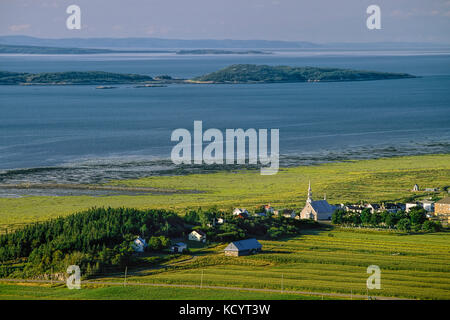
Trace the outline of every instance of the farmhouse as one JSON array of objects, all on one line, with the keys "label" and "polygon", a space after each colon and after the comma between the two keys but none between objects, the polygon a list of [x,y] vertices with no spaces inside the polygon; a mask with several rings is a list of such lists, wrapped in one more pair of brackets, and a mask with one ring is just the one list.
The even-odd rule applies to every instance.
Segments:
[{"label": "farmhouse", "polygon": [[335,207],[331,205],[325,200],[320,200],[314,201],[312,198],[312,194],[311,185],[309,182],[308,194],[306,204],[300,214],[300,219],[312,219],[316,221],[319,220],[330,220],[333,213],[335,209]]},{"label": "farmhouse", "polygon": [[135,252],[139,252],[140,253],[144,252],[146,246],[147,246],[146,242],[143,238],[139,237],[137,237],[134,241],[132,245],[132,249],[133,248]]},{"label": "farmhouse", "polygon": [[188,239],[192,241],[196,241],[205,243],[206,241],[206,235],[203,231],[199,230],[194,230],[188,235]]},{"label": "farmhouse", "polygon": [[284,209],[283,211],[282,209],[282,213],[281,215],[286,218],[290,218],[294,219],[296,216],[296,214],[295,210],[291,209]]},{"label": "farmhouse", "polygon": [[224,251],[226,256],[241,256],[253,254],[261,251],[262,247],[262,246],[256,239],[252,238],[253,239],[248,239],[244,240],[231,242],[225,249]]},{"label": "farmhouse", "polygon": [[435,203],[434,212],[437,217],[445,224],[449,224],[450,222],[450,197],[447,197],[440,200]]},{"label": "farmhouse", "polygon": [[242,215],[248,216],[248,211],[246,209],[242,208],[235,208],[233,211],[233,216],[237,216]]},{"label": "farmhouse", "polygon": [[171,252],[176,253],[181,253],[185,250],[187,249],[187,245],[186,244],[182,242],[179,242],[175,244],[171,247]]}]

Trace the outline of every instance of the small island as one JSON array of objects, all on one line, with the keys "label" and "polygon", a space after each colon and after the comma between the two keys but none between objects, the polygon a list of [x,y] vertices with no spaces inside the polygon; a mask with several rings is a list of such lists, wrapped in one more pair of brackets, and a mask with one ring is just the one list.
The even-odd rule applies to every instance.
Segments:
[{"label": "small island", "polygon": [[404,73],[394,73],[331,68],[309,67],[271,66],[266,65],[236,64],[212,73],[190,79],[177,79],[167,75],[153,77],[146,75],[113,73],[100,71],[70,72],[25,73],[0,71],[0,85],[100,85],[105,86],[113,84],[134,84],[138,87],[152,87],[156,85],[179,84],[236,84],[259,83],[285,83],[308,82],[328,82],[381,80],[394,79],[415,78],[415,76]]}]

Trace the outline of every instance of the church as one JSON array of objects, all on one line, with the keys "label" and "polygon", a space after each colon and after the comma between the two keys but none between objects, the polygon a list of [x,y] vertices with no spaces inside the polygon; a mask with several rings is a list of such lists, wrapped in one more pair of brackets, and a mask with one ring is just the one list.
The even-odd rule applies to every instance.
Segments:
[{"label": "church", "polygon": [[310,184],[309,182],[308,195],[305,207],[301,210],[300,217],[302,219],[312,219],[316,221],[321,220],[330,220],[333,213],[336,207],[329,204],[324,197],[324,200],[318,200],[314,201],[312,198],[311,182]]}]

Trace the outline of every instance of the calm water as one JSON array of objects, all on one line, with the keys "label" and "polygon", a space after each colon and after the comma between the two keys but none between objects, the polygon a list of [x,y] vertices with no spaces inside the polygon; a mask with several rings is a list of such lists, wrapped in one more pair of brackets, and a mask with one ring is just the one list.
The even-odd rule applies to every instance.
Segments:
[{"label": "calm water", "polygon": [[304,55],[290,53],[264,56],[138,56],[0,56],[0,70],[31,72],[83,70],[96,70],[154,75],[165,74],[186,78],[214,71],[234,63],[249,63],[300,66],[324,66],[410,73],[423,77],[415,79],[362,82],[241,85],[177,85],[161,88],[137,88],[127,85],[111,90],[98,90],[93,86],[46,86],[40,87],[0,86],[0,184],[27,181],[91,182],[114,178],[127,178],[158,173],[168,173],[173,167],[168,159],[174,143],[170,141],[171,132],[177,128],[192,129],[194,120],[202,120],[204,128],[280,128],[280,150],[285,165],[342,159],[443,152],[450,152],[450,55],[323,55],[311,53]]}]

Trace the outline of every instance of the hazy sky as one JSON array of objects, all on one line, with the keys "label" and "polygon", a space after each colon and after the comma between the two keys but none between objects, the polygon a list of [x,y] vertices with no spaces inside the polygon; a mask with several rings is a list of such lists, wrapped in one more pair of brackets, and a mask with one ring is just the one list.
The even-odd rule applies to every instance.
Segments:
[{"label": "hazy sky", "polygon": [[[192,39],[250,39],[295,40],[317,42],[362,42],[385,41],[426,42],[441,42],[450,43],[450,0],[257,0],[91,0],[0,0],[0,35],[26,35],[49,38],[70,37],[150,37]],[[366,9],[371,3],[381,6],[381,30],[368,30],[366,26]],[[71,3],[81,6],[81,30],[67,30],[65,23],[67,18],[66,9]]]}]

